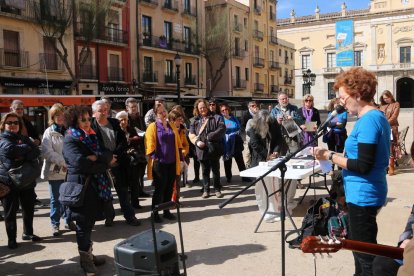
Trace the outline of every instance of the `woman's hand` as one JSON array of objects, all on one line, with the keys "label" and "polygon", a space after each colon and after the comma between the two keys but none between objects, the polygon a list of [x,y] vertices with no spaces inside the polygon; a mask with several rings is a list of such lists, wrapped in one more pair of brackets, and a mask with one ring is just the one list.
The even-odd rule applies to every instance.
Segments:
[{"label": "woman's hand", "polygon": [[197,141],[196,146],[197,144],[197,147],[201,148],[201,149],[205,147],[205,143],[201,141]]},{"label": "woman's hand", "polygon": [[304,125],[300,125],[300,127],[302,130],[306,131],[306,126],[303,124]]},{"label": "woman's hand", "polygon": [[109,164],[111,167],[115,165],[117,161],[117,155],[113,155],[112,159]]},{"label": "woman's hand", "polygon": [[312,149],[311,147],[310,154],[313,156],[318,160],[328,160],[330,151],[324,148],[320,147],[313,147]]},{"label": "woman's hand", "polygon": [[279,155],[279,153],[278,152],[274,152],[270,154],[269,154],[266,161],[272,160],[278,157]]},{"label": "woman's hand", "polygon": [[97,156],[95,155],[89,155],[88,154],[87,159],[93,162],[95,162],[97,160]]}]

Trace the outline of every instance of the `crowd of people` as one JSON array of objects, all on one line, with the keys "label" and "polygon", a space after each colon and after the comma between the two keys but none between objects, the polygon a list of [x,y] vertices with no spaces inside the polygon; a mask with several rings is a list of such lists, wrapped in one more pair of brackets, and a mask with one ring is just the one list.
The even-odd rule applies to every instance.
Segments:
[{"label": "crowd of people", "polygon": [[[323,140],[329,149],[319,146],[315,138],[321,123],[320,112],[314,105],[314,97],[309,94],[304,95],[301,108],[291,104],[287,93],[279,92],[276,105],[262,110],[256,101],[249,102],[240,120],[232,114],[230,105],[224,102],[220,103],[213,99],[197,99],[194,105],[193,117],[188,120],[182,107],[177,105],[169,109],[162,97],[157,97],[152,108],[143,117],[138,111],[138,101],[133,98],[127,98],[124,111],[112,111],[109,99],[95,101],[90,108],[86,106],[64,106],[58,103],[49,109],[49,125],[41,139],[31,123],[25,118],[23,102],[16,100],[11,104],[11,112],[3,116],[0,125],[0,182],[12,185],[8,171],[30,160],[42,160],[41,178],[48,181],[50,194],[50,219],[53,236],[61,235],[60,219],[63,219],[65,229],[75,231],[81,266],[88,273],[96,273],[96,266],[105,262],[92,254],[92,230],[97,220],[104,220],[105,226],[112,227],[115,216],[112,186],[115,190],[127,225],[137,226],[141,224],[135,212],[142,208],[139,198],[152,196],[152,209],[159,204],[180,199],[180,188],[201,184],[201,198],[208,198],[213,194],[218,198],[223,197],[223,185],[220,178],[220,159],[222,159],[227,184],[233,181],[232,159],[236,161],[239,171],[296,151],[306,143],[314,148],[312,154],[319,160],[330,160],[332,164],[343,170],[347,206],[349,213],[351,239],[375,243],[378,229],[376,216],[385,202],[387,193],[386,170],[392,176],[398,150],[398,121],[399,105],[388,90],[383,93],[379,108],[373,101],[377,84],[375,75],[361,68],[353,68],[337,76],[335,84],[339,97],[330,102],[330,112],[339,104],[347,109],[328,123]],[[33,223],[34,206],[36,199],[34,181],[23,190],[14,189],[2,199],[8,238],[8,248],[13,249],[18,246],[16,239],[16,214],[20,202],[24,223],[23,240],[41,241],[40,237],[34,234]],[[67,182],[75,182],[85,185],[84,200],[82,206],[70,207],[62,205],[59,200],[60,187]],[[373,256],[354,252],[356,275],[372,275]],[[290,213],[296,205],[294,199],[297,183],[287,181],[287,209]],[[168,208],[162,214],[154,213],[155,223],[162,223],[164,219],[175,220],[175,215]],[[348,113],[359,117],[348,137],[346,126]],[[276,192],[276,207],[273,211],[272,221],[280,219],[281,203]],[[148,194],[144,188],[144,173],[154,186],[153,195]],[[187,178],[191,157],[195,176],[193,182]],[[242,182],[250,182],[250,178],[241,178]],[[213,184],[214,194],[210,189]]]}]

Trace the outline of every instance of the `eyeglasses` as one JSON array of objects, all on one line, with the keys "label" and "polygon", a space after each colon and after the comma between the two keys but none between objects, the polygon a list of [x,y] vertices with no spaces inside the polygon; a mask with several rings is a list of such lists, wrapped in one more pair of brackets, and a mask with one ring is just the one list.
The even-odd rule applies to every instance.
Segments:
[{"label": "eyeglasses", "polygon": [[228,111],[230,110],[226,108],[224,109],[222,109],[221,112]]},{"label": "eyeglasses", "polygon": [[250,105],[251,108],[256,108],[258,106],[256,105]]},{"label": "eyeglasses", "polygon": [[346,105],[348,98],[349,100],[350,95],[346,96],[345,98],[341,98],[340,100],[342,104],[342,105]]},{"label": "eyeglasses", "polygon": [[92,120],[92,118],[90,117],[86,118],[82,118],[80,121],[83,123],[87,122],[91,122]]},{"label": "eyeglasses", "polygon": [[15,126],[19,125],[19,121],[6,121],[5,124],[8,125],[17,125]]},{"label": "eyeglasses", "polygon": [[305,100],[305,102],[312,102],[314,101],[310,99],[306,99],[308,100]]},{"label": "eyeglasses", "polygon": [[217,104],[213,103],[208,104],[211,106],[215,106]]}]

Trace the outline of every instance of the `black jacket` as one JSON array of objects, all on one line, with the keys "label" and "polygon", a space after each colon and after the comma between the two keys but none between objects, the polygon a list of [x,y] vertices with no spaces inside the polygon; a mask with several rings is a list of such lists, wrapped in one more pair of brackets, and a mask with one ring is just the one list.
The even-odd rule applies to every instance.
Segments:
[{"label": "black jacket", "polygon": [[[251,167],[257,166],[262,161],[266,161],[269,154],[275,152],[282,153],[286,151],[286,145],[282,135],[279,125],[273,120],[269,122],[269,133],[267,138],[263,138],[251,127],[246,134],[250,137],[249,146],[251,150]],[[270,140],[269,146],[268,144],[268,140]]]},{"label": "black jacket", "polygon": [[[129,159],[126,153],[128,146],[127,140],[125,134],[119,125],[119,121],[117,119],[109,118],[108,117],[109,122],[113,128],[116,141],[116,147],[114,151],[112,153],[116,155],[117,155],[117,160],[118,164],[122,166],[126,166],[129,162]],[[104,147],[104,143],[101,130],[95,118],[94,117],[91,123],[91,127],[95,132],[101,145]]]},{"label": "black jacket", "polygon": [[[313,107],[312,110],[313,110],[313,114],[311,118],[311,121],[316,122],[318,128],[321,124],[321,122],[319,110]],[[303,111],[304,107],[302,107],[298,109],[298,114],[303,120],[304,123],[306,120],[305,116],[303,115]]]},{"label": "black jacket", "polygon": [[9,132],[5,130],[0,136],[0,181],[3,181],[10,185],[11,181],[8,175],[8,171],[12,168],[18,167],[25,161],[37,159],[40,155],[40,149],[26,136]]},{"label": "black jacket", "polygon": [[245,131],[246,125],[249,119],[252,119],[253,117],[249,111],[250,110],[248,110],[244,112],[241,118],[241,127],[242,131]]}]

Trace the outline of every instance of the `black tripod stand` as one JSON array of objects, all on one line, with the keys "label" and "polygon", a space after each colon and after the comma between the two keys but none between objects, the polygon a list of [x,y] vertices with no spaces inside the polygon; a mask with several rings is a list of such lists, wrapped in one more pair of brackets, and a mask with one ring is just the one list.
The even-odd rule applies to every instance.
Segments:
[{"label": "black tripod stand", "polygon": [[[319,139],[318,138],[324,134],[323,130],[314,135],[316,136],[314,138],[294,152],[287,155],[280,159],[280,161],[272,167],[265,173],[240,191],[219,205],[219,208],[223,208],[235,198],[260,181],[264,184],[263,179],[268,175],[274,171],[279,169],[281,173],[281,182],[279,190],[281,194],[281,214],[280,212],[281,220],[281,245],[282,267],[282,276],[286,275],[285,274],[285,191],[284,187],[285,183],[285,174],[287,170],[286,163],[297,154],[310,145]],[[266,186],[265,188],[266,194],[268,194]],[[268,208],[268,202],[267,205]]]}]

